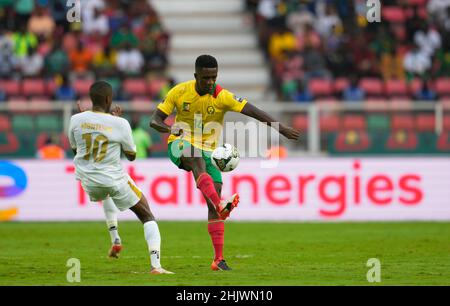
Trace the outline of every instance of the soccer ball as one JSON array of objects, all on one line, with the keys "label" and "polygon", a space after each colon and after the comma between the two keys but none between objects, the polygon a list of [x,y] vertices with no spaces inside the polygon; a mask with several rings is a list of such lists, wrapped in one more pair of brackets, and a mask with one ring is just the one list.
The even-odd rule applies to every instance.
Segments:
[{"label": "soccer ball", "polygon": [[216,168],[222,172],[227,172],[231,171],[237,167],[239,162],[240,157],[238,151],[235,147],[230,144],[225,144],[216,148],[213,152],[211,156],[211,162]]}]

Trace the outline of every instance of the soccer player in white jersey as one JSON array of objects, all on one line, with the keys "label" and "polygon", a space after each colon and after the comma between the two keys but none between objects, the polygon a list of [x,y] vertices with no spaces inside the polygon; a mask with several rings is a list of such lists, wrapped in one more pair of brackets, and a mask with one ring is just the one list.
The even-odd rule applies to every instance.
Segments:
[{"label": "soccer player in white jersey", "polygon": [[74,159],[76,178],[81,181],[83,188],[88,194],[91,201],[103,201],[106,216],[113,244],[109,253],[110,257],[116,257],[121,249],[121,244],[117,229],[116,206],[119,211],[132,210],[143,224],[145,237],[149,248],[152,274],[174,274],[162,268],[160,262],[160,249],[161,239],[159,229],[145,197],[129,176],[123,169],[121,163],[122,151],[128,160],[133,161],[136,157],[136,147],[133,141],[130,124],[127,120],[110,114],[112,99],[112,87],[105,81],[96,81],[90,88],[89,94],[93,104],[92,110],[73,115],[70,120],[69,135],[70,144],[75,155]]}]

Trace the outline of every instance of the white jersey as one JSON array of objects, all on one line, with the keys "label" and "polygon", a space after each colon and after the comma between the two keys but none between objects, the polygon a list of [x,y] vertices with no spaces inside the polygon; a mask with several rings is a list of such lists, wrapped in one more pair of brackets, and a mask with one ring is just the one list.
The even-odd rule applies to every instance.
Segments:
[{"label": "white jersey", "polygon": [[129,122],[125,119],[102,112],[85,111],[71,116],[69,131],[69,139],[72,149],[76,149],[77,153],[74,159],[76,177],[86,186],[100,186],[107,187],[116,186],[127,182],[128,176],[122,168],[121,159],[121,151],[132,153],[136,153],[136,146],[133,141],[131,128]]}]

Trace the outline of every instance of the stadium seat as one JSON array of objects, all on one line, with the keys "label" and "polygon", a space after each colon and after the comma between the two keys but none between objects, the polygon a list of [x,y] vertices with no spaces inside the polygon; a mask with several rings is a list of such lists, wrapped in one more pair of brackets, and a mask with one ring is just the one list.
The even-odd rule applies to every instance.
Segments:
[{"label": "stadium seat", "polygon": [[29,115],[14,115],[12,119],[12,128],[14,132],[23,131],[33,131],[35,127],[34,124],[34,117]]},{"label": "stadium seat", "polygon": [[443,130],[448,131],[450,131],[450,115],[445,115],[443,121]]},{"label": "stadium seat", "polygon": [[365,130],[367,127],[366,119],[365,116],[361,115],[344,115],[342,127],[345,130]]},{"label": "stadium seat", "polygon": [[20,94],[20,82],[15,80],[11,80],[10,79],[6,80],[1,80],[0,83],[0,89],[3,90],[8,97],[15,96],[19,96]]},{"label": "stadium seat", "polygon": [[418,114],[416,118],[416,127],[419,132],[431,132],[435,131],[435,124],[436,124],[435,120],[435,116],[432,114]]},{"label": "stadium seat", "polygon": [[367,96],[382,96],[383,94],[383,84],[381,80],[377,78],[370,78],[366,77],[368,78],[362,78],[359,83],[359,86],[366,92]]},{"label": "stadium seat", "polygon": [[382,7],[382,19],[393,23],[401,23],[405,22],[406,18],[405,13],[401,7],[392,6]]},{"label": "stadium seat", "polygon": [[385,115],[378,114],[376,115],[369,115],[367,120],[367,124],[369,131],[386,131],[390,129],[390,124],[389,117]]},{"label": "stadium seat", "polygon": [[350,83],[348,79],[347,78],[339,77],[334,80],[334,89],[335,93],[342,93],[344,89],[346,89],[349,85]]},{"label": "stadium seat", "polygon": [[391,126],[392,130],[414,130],[415,126],[414,121],[414,117],[411,115],[393,115],[391,121]]},{"label": "stadium seat", "polygon": [[5,115],[0,115],[0,131],[9,131],[11,128],[11,123],[9,117]]},{"label": "stadium seat", "polygon": [[437,93],[439,96],[450,95],[450,78],[440,78],[436,80],[435,85],[435,89]]},{"label": "stadium seat", "polygon": [[129,94],[133,96],[145,96],[147,93],[147,88],[146,81],[143,79],[128,79],[124,81],[123,85],[123,89]]},{"label": "stadium seat", "polygon": [[52,97],[54,96],[55,92],[58,87],[58,86],[54,79],[52,79],[48,81],[47,80],[46,87],[47,96]]},{"label": "stadium seat", "polygon": [[340,120],[339,116],[335,115],[328,115],[326,116],[322,116],[321,115],[319,124],[321,133],[325,133],[336,132],[340,129]]},{"label": "stadium seat", "polygon": [[311,79],[308,84],[309,90],[314,97],[329,96],[333,95],[333,85],[332,81],[325,79]]},{"label": "stadium seat", "polygon": [[406,82],[403,80],[387,80],[385,84],[385,89],[386,95],[391,96],[408,96],[408,88]]},{"label": "stadium seat", "polygon": [[412,79],[408,84],[408,88],[410,95],[414,96],[421,88],[422,86],[422,80],[415,78],[416,79]]},{"label": "stadium seat", "polygon": [[300,115],[295,115],[293,118],[292,124],[293,128],[297,129],[301,131],[306,131],[308,128],[308,116],[304,114],[298,114]]},{"label": "stadium seat", "polygon": [[41,79],[24,79],[22,83],[22,91],[23,95],[30,97],[31,96],[44,96],[47,94],[45,82]]},{"label": "stadium seat", "polygon": [[92,86],[93,81],[89,79],[76,79],[73,83],[73,87],[78,96],[84,96],[89,95],[89,91],[91,84]]},{"label": "stadium seat", "polygon": [[36,128],[38,132],[47,131],[61,131],[62,129],[62,123],[59,117],[55,115],[42,115],[37,117],[36,124]]}]

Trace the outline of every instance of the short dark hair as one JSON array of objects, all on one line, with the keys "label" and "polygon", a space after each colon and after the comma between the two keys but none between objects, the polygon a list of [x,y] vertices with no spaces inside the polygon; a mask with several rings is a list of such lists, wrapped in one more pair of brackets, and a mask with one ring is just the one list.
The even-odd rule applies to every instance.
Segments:
[{"label": "short dark hair", "polygon": [[195,69],[210,68],[217,68],[218,66],[217,59],[210,55],[201,55],[197,57],[195,64]]},{"label": "short dark hair", "polygon": [[112,88],[110,84],[105,81],[95,81],[90,87],[89,94],[92,101],[93,105],[101,106],[105,106],[106,98],[107,97],[112,95]]}]

